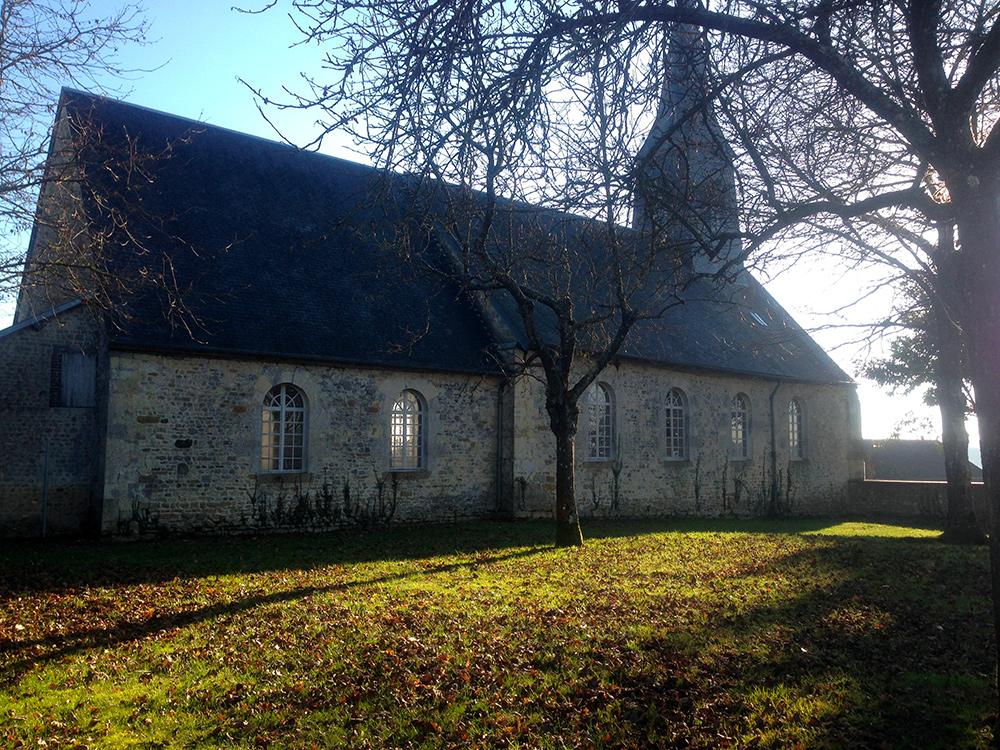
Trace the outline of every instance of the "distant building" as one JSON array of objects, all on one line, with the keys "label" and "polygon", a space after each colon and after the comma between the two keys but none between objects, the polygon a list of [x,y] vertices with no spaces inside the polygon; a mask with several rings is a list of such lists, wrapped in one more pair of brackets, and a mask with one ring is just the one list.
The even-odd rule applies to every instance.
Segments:
[{"label": "distant building", "polygon": [[[884,440],[864,440],[864,451],[865,479],[872,480],[940,481],[946,481],[944,453],[942,444],[936,440],[884,439]],[[969,461],[970,470],[973,481],[983,481],[982,469]]]}]

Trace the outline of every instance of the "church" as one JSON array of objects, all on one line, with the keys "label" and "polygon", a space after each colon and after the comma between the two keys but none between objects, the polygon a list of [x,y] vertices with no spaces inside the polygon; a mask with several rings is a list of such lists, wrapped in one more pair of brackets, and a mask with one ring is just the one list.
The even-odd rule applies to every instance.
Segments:
[{"label": "church", "polygon": [[[82,225],[74,247],[115,239],[117,256],[162,258],[179,298],[140,286],[126,300],[127,315],[109,317],[99,303],[54,285],[24,284],[12,326],[0,332],[0,447],[0,537],[89,532],[110,535],[186,532],[219,533],[491,518],[552,517],[556,452],[538,377],[504,370],[503,353],[531,349],[502,295],[476,296],[450,287],[447,280],[396,266],[383,241],[405,217],[371,198],[386,175],[373,168],[106,98],[65,89],[59,103],[51,159],[63,159],[83,174],[70,199],[43,190],[27,262],[38,262],[57,244],[45,218],[71,201]],[[862,478],[860,412],[853,382],[749,273],[743,271],[728,289],[705,283],[659,325],[640,325],[586,393],[582,401],[576,452],[576,495],[580,517],[642,517],[676,515],[835,514],[847,507],[849,481]],[[86,153],[76,145],[81,123],[107,140],[140,144],[161,156],[148,171],[138,167],[114,178],[143,185],[130,201],[96,200],[87,189]],[[99,231],[108,224],[129,228],[130,237]],[[653,213],[637,204],[636,223]]]}]

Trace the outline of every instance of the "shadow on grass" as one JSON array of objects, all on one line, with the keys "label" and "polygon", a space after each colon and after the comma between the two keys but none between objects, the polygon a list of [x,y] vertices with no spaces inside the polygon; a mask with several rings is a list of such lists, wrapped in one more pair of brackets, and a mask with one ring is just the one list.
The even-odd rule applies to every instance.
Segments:
[{"label": "shadow on grass", "polygon": [[[552,546],[553,528],[549,521],[486,521],[420,526],[398,526],[375,530],[346,529],[320,533],[268,534],[232,537],[146,540],[134,542],[56,540],[6,543],[0,554],[0,602],[23,593],[54,593],[75,587],[151,583],[216,575],[237,575],[288,570],[308,570],[334,565],[399,561],[450,555],[479,554],[515,548],[547,548]],[[663,533],[809,534],[836,527],[842,519],[818,518],[771,519],[749,518],[672,518],[664,519],[622,520],[584,519],[583,528],[586,539],[608,539]]]},{"label": "shadow on grass", "polygon": [[[899,539],[827,536],[801,547],[777,540],[757,553],[758,540],[715,540],[710,554],[725,555],[731,541],[742,545],[747,564],[722,566],[701,580],[684,567],[650,573],[650,582],[664,587],[643,603],[643,637],[623,639],[614,624],[616,608],[598,616],[603,602],[581,590],[578,603],[593,617],[606,617],[606,642],[593,642],[580,670],[567,669],[559,648],[550,663],[540,655],[579,634],[555,619],[532,620],[521,647],[531,668],[554,671],[552,685],[575,680],[574,689],[539,710],[556,736],[570,726],[579,738],[603,736],[608,715],[620,722],[615,739],[630,747],[705,746],[705,736],[743,738],[762,747],[785,746],[765,739],[776,722],[787,722],[802,734],[795,740],[808,747],[955,747],[975,745],[985,726],[992,693],[988,676],[992,650],[988,614],[988,571],[982,551]],[[428,562],[403,571],[317,586],[307,585],[73,633],[0,644],[0,678],[13,681],[35,666],[88,650],[111,648],[157,634],[312,596],[490,565],[550,552],[551,525],[544,523],[483,523],[302,536],[281,536],[126,545],[68,545],[43,548],[25,570],[49,570],[51,584],[67,586],[107,575],[109,559],[125,580],[162,581],[174,576],[312,569],[328,565],[426,558]],[[683,519],[658,522],[586,522],[585,532],[591,540],[662,532],[798,534],[835,528],[839,521],[806,518],[789,521]],[[470,701],[492,707],[490,679],[472,682]],[[684,597],[707,616],[702,620],[675,617]],[[761,586],[796,581],[782,596],[761,593]],[[361,673],[392,676],[367,661]],[[469,554],[468,559],[434,561],[435,556]],[[443,613],[445,631],[461,611]],[[611,586],[608,603],[615,604],[623,592]],[[418,712],[439,710],[432,702],[417,704]],[[320,698],[332,688],[319,682],[313,687]],[[479,651],[495,650],[495,641],[482,640]],[[692,540],[693,550],[704,555],[708,546]],[[386,697],[386,715],[401,709]],[[316,709],[303,700],[302,716]],[[642,576],[627,564],[622,574]],[[552,561],[577,562],[556,554]]]},{"label": "shadow on grass", "polygon": [[[994,691],[990,674],[994,657],[989,616],[989,577],[985,557],[975,551],[930,544],[919,547],[891,539],[867,538],[820,549],[804,549],[777,559],[761,576],[769,580],[793,579],[816,584],[794,597],[719,616],[700,632],[685,633],[674,647],[689,653],[692,641],[716,645],[708,681],[721,680],[727,687],[725,693],[707,697],[708,702],[740,698],[743,732],[767,734],[774,712],[785,711],[788,723],[808,728],[801,740],[806,746],[958,748],[979,746],[992,723]],[[669,652],[669,643],[653,637],[640,648]],[[830,694],[837,696],[841,706],[831,707]]]},{"label": "shadow on grass", "polygon": [[[181,628],[255,609],[259,607],[302,599],[317,594],[341,592],[419,577],[452,572],[464,569],[471,570],[485,565],[523,558],[542,552],[545,548],[532,548],[507,554],[478,557],[470,561],[445,564],[323,586],[307,586],[208,605],[194,609],[152,616],[139,622],[122,622],[110,627],[88,629],[67,634],[52,635],[37,639],[0,642],[0,657],[15,654],[14,660],[0,667],[0,682],[14,682],[26,672],[36,666],[90,649],[107,648],[148,637],[170,629]],[[17,659],[16,655],[31,649],[41,650],[38,654]]]},{"label": "shadow on grass", "polygon": [[378,529],[346,529],[326,532],[162,539],[125,542],[103,540],[79,541],[13,542],[0,551],[0,601],[21,593],[54,592],[83,585],[90,586],[155,583],[181,578],[253,574],[278,571],[309,570],[328,566],[400,561],[456,555],[476,555],[514,548],[551,546],[551,526],[535,523],[480,522],[421,526],[396,526]]}]

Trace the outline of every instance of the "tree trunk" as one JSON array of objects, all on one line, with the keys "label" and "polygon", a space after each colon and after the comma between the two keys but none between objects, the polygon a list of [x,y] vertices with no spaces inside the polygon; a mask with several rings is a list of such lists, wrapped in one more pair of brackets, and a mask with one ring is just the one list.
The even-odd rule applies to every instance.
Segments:
[{"label": "tree trunk", "polygon": [[555,504],[556,538],[556,547],[582,546],[583,541],[575,495],[575,436],[577,424],[576,408],[568,405],[561,399],[556,403],[550,403],[548,407],[550,414],[550,425],[556,439],[556,497]]},{"label": "tree trunk", "polygon": [[556,435],[557,446],[556,455],[556,547],[582,546],[583,540],[577,509],[575,494],[575,436],[570,430]]},{"label": "tree trunk", "polygon": [[[1000,319],[1000,179],[992,175],[989,184],[980,185],[982,177],[970,175],[964,180],[954,180],[958,194],[952,193],[958,216],[958,226],[961,249],[961,281],[963,289],[962,322],[970,358],[970,368],[975,393],[986,494],[990,511],[989,544],[995,646],[1000,643],[1000,327],[997,323]],[[1000,691],[998,691],[997,722],[994,726],[994,744],[1000,742]],[[1000,651],[998,651],[995,676],[1000,687]]]},{"label": "tree trunk", "polygon": [[[960,544],[983,544],[987,539],[980,528],[974,510],[968,454],[969,439],[965,424],[964,395],[960,381],[938,375],[937,383],[943,430],[942,436],[947,484],[947,513],[943,541]],[[957,392],[957,398],[954,392],[947,396],[943,395],[946,388]]]},{"label": "tree trunk", "polygon": [[[1000,384],[993,382],[998,371],[994,369],[992,377],[987,369],[981,366],[974,366],[973,383],[976,390],[977,415],[980,427],[980,441],[987,498],[990,512],[988,544],[989,548],[994,640],[994,644],[1000,644],[1000,491],[1000,443],[998,431],[1000,424]],[[1000,689],[997,694],[996,716],[993,729],[993,747],[1000,746]],[[995,663],[995,687],[1000,686],[1000,652]],[[1000,335],[994,334],[991,344],[995,347],[994,351],[1000,353]],[[980,356],[978,345],[971,353],[974,358]]]},{"label": "tree trunk", "polygon": [[[963,388],[963,350],[960,332],[939,300],[934,300],[931,313],[936,352],[934,375],[942,422],[942,437],[947,485],[947,511],[943,541],[960,544],[984,544],[986,538],[977,521],[974,508],[968,454],[969,437],[965,426],[966,400]],[[939,241],[942,257],[938,264],[943,294],[954,292],[952,261],[954,254],[954,244],[949,227],[942,230]]]}]

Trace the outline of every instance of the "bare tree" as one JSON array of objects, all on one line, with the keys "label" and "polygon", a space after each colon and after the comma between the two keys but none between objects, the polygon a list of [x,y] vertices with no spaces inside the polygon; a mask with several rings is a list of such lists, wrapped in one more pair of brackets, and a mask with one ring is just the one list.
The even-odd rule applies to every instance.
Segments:
[{"label": "bare tree", "polygon": [[[473,9],[445,6],[431,24],[415,23],[408,4],[378,6],[340,17],[336,5],[297,4],[309,40],[332,43],[338,51],[328,59],[343,77],[335,86],[310,79],[311,90],[277,106],[323,109],[331,118],[325,129],[348,128],[369,145],[377,165],[415,174],[415,188],[407,195],[421,239],[409,235],[398,244],[430,272],[447,274],[462,291],[484,298],[509,329],[509,346],[501,363],[509,376],[533,376],[543,383],[549,424],[555,440],[555,509],[557,545],[582,544],[575,495],[576,436],[582,399],[601,371],[622,352],[635,328],[656,326],[675,305],[717,295],[716,287],[745,273],[739,239],[724,236],[736,214],[736,192],[730,157],[705,96],[707,51],[703,35],[691,29],[651,27],[637,38],[624,33],[609,44],[598,35],[582,35],[557,52],[558,65],[545,55],[519,60],[520,42]],[[693,76],[699,93],[691,98],[679,82]],[[631,78],[639,59],[647,75]],[[273,102],[258,91],[263,113]],[[636,120],[637,100],[649,111]],[[428,256],[445,250],[447,262]]]},{"label": "bare tree", "polygon": [[[36,220],[36,201],[45,189],[60,190],[58,183],[77,183],[78,176],[67,159],[49,158],[56,110],[56,95],[61,85],[103,91],[132,72],[120,63],[119,51],[124,44],[144,44],[147,26],[138,6],[127,2],[117,9],[97,13],[86,0],[3,0],[0,4],[0,231],[0,298],[12,295],[24,284],[33,286],[45,283],[42,277],[52,277],[46,264],[38,262],[25,269],[25,234]],[[67,224],[76,219],[69,210],[63,218],[52,213],[37,218],[59,234],[71,231]]]},{"label": "bare tree", "polygon": [[86,302],[91,313],[105,326],[124,331],[140,316],[155,315],[195,340],[204,333],[203,322],[189,303],[191,282],[176,271],[179,264],[198,262],[208,246],[204,237],[191,237],[177,224],[177,209],[157,199],[161,169],[200,134],[198,126],[158,137],[120,119],[123,105],[108,98],[63,90],[38,200],[30,243],[20,272],[17,315],[23,319],[78,299]]},{"label": "bare tree", "polygon": [[919,213],[898,211],[890,217],[878,213],[845,217],[815,217],[782,231],[783,239],[794,240],[799,257],[820,253],[832,256],[842,265],[872,279],[869,288],[858,292],[857,302],[864,300],[873,290],[894,292],[896,301],[890,314],[868,321],[856,320],[850,326],[862,334],[852,342],[868,347],[891,336],[890,356],[871,359],[860,369],[864,375],[887,387],[909,391],[929,385],[928,403],[940,409],[948,491],[948,501],[943,540],[953,543],[982,544],[986,539],[974,514],[965,417],[974,412],[968,354],[958,321],[959,291],[954,266],[946,261],[954,255],[954,227],[948,222],[931,223]]},{"label": "bare tree", "polygon": [[[445,211],[438,200],[424,227],[449,254],[443,272],[463,290],[484,299],[483,309],[493,316],[497,329],[507,333],[500,365],[511,379],[524,375],[538,380],[543,385],[550,428],[555,438],[556,538],[558,545],[582,544],[575,490],[576,435],[583,398],[602,370],[620,353],[635,326],[653,325],[684,299],[691,279],[676,274],[677,249],[652,241],[650,237],[610,223],[590,222],[568,215],[504,201],[484,201],[484,196],[464,191],[451,197]],[[443,265],[417,253],[428,269],[440,269]]]},{"label": "bare tree", "polygon": [[[614,125],[626,136],[647,130],[665,26],[674,23],[690,24],[717,33],[710,94],[726,101],[731,115],[722,121],[736,152],[741,198],[741,236],[748,250],[780,237],[785,229],[811,220],[831,225],[854,217],[912,215],[957,227],[956,252],[935,257],[935,272],[955,283],[955,316],[970,351],[971,377],[976,393],[985,479],[993,513],[990,538],[995,628],[1000,636],[1000,330],[1000,127],[1000,7],[987,0],[913,0],[899,4],[878,0],[725,0],[708,7],[692,2],[509,0],[359,0],[298,0],[291,12],[306,41],[325,46],[324,72],[304,79],[304,91],[289,91],[291,106],[314,106],[325,112],[325,131],[346,127],[374,148],[375,159],[384,166],[446,164],[462,184],[482,184],[516,198],[572,197],[573,170],[560,163],[565,153],[601,153],[607,132],[587,127],[591,95],[578,85],[596,60],[633,102],[629,114]],[[490,158],[498,141],[517,166],[534,196],[497,177],[497,163]],[[600,181],[612,191],[634,187],[635,166],[615,158],[615,174]]]}]

